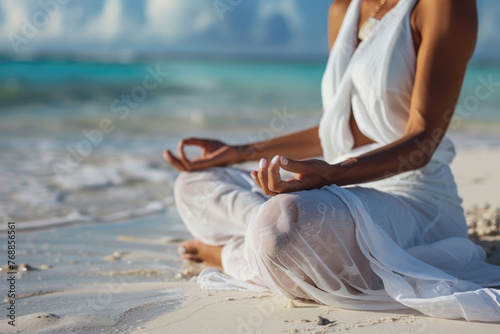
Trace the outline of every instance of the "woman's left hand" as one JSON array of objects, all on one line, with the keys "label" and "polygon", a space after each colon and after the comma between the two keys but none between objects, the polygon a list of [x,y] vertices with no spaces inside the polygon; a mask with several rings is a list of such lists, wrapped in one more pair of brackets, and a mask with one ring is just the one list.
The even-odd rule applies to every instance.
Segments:
[{"label": "woman's left hand", "polygon": [[[295,160],[276,155],[269,164],[266,159],[261,159],[258,171],[254,171],[250,174],[254,180],[264,192],[267,195],[273,196],[281,193],[285,193],[303,190],[318,189],[326,185],[334,184],[331,177],[333,166],[324,161],[315,159],[305,160]],[[289,172],[296,173],[295,178],[290,178],[285,180],[281,180],[280,167]]]}]

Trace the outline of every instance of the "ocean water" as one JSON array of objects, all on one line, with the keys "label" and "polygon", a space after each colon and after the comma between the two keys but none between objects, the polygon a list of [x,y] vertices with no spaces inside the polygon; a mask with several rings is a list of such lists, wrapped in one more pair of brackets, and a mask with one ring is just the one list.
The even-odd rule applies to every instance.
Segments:
[{"label": "ocean water", "polygon": [[[20,228],[37,228],[58,224],[117,221],[173,210],[172,185],[177,174],[160,156],[165,148],[175,149],[178,139],[188,136],[218,137],[235,144],[265,139],[317,124],[321,114],[320,80],[326,63],[231,61],[172,60],[159,62],[120,64],[60,61],[0,62],[0,221],[17,221]],[[498,145],[496,135],[500,121],[500,67],[470,66],[464,85],[456,119],[452,127],[458,145]],[[189,154],[198,154],[194,148]]]}]

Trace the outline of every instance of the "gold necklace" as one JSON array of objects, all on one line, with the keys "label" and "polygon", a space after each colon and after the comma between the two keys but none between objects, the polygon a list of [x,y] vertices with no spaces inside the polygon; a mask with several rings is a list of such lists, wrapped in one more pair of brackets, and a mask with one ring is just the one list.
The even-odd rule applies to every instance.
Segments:
[{"label": "gold necklace", "polygon": [[368,20],[364,23],[359,31],[358,35],[358,39],[360,40],[364,40],[370,33],[380,21],[380,20],[375,18],[375,16],[381,8],[386,2],[388,0],[381,0],[371,13]]}]

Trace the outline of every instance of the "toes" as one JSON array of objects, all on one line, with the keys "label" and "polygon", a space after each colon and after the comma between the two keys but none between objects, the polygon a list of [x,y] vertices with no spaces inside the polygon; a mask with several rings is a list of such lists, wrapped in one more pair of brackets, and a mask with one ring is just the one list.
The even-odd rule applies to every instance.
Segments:
[{"label": "toes", "polygon": [[180,255],[182,255],[188,253],[188,251],[185,245],[185,242],[179,245],[177,250]]},{"label": "toes", "polygon": [[186,241],[180,244],[178,248],[178,251],[182,259],[197,262],[206,262],[210,265],[218,267],[222,267],[220,260],[220,254],[223,246],[210,246],[203,244],[199,239],[194,239],[192,240]]},{"label": "toes", "polygon": [[191,240],[185,241],[180,244],[178,248],[179,255],[180,254],[191,253],[197,253],[198,251],[199,246],[199,242],[197,239],[193,239]]},{"label": "toes", "polygon": [[183,260],[188,260],[197,262],[201,262],[203,261],[199,254],[198,248],[199,244],[199,241],[195,239],[187,241],[186,241],[180,244],[178,248],[178,252]]},{"label": "toes", "polygon": [[197,254],[182,254],[181,257],[183,260],[187,260],[197,262],[203,262],[203,259]]}]

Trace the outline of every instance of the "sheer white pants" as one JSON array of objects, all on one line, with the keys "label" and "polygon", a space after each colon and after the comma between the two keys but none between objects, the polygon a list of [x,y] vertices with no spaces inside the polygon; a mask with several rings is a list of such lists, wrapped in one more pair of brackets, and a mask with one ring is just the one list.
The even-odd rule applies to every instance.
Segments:
[{"label": "sheer white pants", "polygon": [[384,310],[411,307],[431,316],[447,318],[464,318],[468,320],[500,321],[500,292],[487,287],[500,286],[500,268],[486,264],[484,251],[468,239],[463,212],[449,166],[431,163],[424,169],[404,174],[376,183],[377,188],[326,186],[320,189],[277,195],[273,197],[266,196],[250,177],[249,171],[228,167],[180,174],[175,185],[175,198],[179,214],[194,237],[209,245],[222,246],[222,265],[227,274],[239,280],[265,286],[281,296],[292,299],[301,298],[313,300],[324,304],[360,310]]}]

